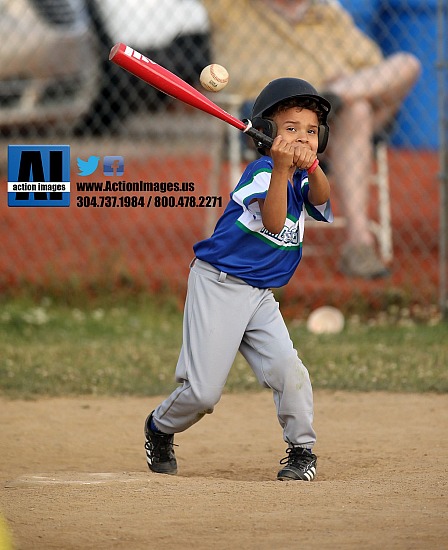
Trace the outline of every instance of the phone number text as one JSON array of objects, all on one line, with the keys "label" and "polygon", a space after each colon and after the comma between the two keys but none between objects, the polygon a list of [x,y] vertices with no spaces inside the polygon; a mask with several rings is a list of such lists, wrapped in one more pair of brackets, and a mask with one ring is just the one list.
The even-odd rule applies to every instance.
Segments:
[{"label": "phone number text", "polygon": [[146,208],[150,207],[159,208],[209,208],[222,207],[222,196],[192,196],[194,195],[180,196],[152,195],[147,196],[127,195],[116,196],[114,195],[80,195],[76,197],[76,206],[82,208]]}]

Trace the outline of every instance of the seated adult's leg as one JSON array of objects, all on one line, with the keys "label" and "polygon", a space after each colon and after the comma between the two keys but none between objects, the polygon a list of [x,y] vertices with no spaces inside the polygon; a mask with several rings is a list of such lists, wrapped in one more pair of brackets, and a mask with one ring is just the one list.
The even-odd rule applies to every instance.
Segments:
[{"label": "seated adult's leg", "polygon": [[396,111],[420,75],[421,67],[419,60],[411,54],[399,52],[386,58],[380,63],[374,66],[362,69],[350,75],[342,77],[328,84],[328,90],[340,96],[344,103],[351,103],[360,100],[368,100],[375,110],[384,106],[390,106],[392,111]]},{"label": "seated adult's leg", "polygon": [[365,100],[359,100],[349,103],[345,102],[331,122],[331,137],[328,152],[331,168],[331,173],[339,192],[343,214],[347,222],[346,243],[343,249],[340,264],[341,271],[350,276],[357,276],[365,278],[375,278],[387,275],[388,271],[379,259],[375,250],[375,241],[369,227],[368,208],[370,177],[372,173],[372,160],[374,125],[374,113],[370,102]]}]

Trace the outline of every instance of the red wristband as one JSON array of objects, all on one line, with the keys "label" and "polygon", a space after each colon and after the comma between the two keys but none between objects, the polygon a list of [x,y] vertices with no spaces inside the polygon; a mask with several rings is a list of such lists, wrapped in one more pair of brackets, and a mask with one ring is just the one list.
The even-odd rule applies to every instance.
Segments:
[{"label": "red wristband", "polygon": [[308,170],[307,169],[308,174],[312,174],[317,168],[319,164],[319,160],[316,158],[315,160]]}]

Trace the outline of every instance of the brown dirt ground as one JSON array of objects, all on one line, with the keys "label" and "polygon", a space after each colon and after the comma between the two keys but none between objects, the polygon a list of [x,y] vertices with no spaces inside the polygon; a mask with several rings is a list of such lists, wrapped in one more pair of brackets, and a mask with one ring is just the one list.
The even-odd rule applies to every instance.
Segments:
[{"label": "brown dirt ground", "polygon": [[170,549],[174,548],[217,549],[267,549],[309,547],[317,549],[421,549],[440,549],[448,547],[447,467],[448,461],[448,396],[374,393],[315,392],[318,467],[318,478],[313,482],[279,482],[274,479],[285,449],[270,393],[225,394],[213,414],[176,438],[180,475],[164,476],[147,472],[144,456],[142,426],[146,414],[159,402],[159,398],[62,398],[31,401],[0,400],[1,411],[0,452],[0,507],[14,536],[16,549]]}]

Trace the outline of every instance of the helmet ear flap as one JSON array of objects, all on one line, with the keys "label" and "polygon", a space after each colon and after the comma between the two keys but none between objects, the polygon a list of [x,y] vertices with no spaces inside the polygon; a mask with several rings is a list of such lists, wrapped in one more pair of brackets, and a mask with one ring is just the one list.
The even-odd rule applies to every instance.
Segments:
[{"label": "helmet ear flap", "polygon": [[[251,122],[253,127],[269,137],[273,139],[277,136],[277,125],[273,120],[265,118],[258,117],[254,117]],[[260,142],[256,139],[254,139],[255,146],[260,153],[264,155],[264,148]]]},{"label": "helmet ear flap", "polygon": [[[253,127],[273,139],[277,136],[278,131],[276,123],[271,119],[259,117],[254,117],[251,122]],[[318,148],[317,153],[323,153],[327,147],[329,136],[329,126],[326,124],[320,124],[318,131]],[[258,140],[254,139],[255,146],[260,153],[264,155],[264,149],[262,145]]]},{"label": "helmet ear flap", "polygon": [[319,124],[318,135],[318,148],[317,153],[323,153],[328,143],[329,135],[329,126],[326,124],[321,124],[320,126]]}]

